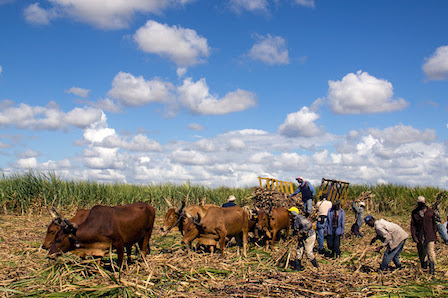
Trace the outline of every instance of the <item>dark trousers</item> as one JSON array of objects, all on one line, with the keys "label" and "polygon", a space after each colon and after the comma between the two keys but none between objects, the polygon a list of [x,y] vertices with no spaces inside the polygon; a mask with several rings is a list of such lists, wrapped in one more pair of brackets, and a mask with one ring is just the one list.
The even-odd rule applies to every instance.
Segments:
[{"label": "dark trousers", "polygon": [[332,257],[338,257],[341,255],[340,246],[341,235],[336,235],[336,228],[334,228],[333,231],[332,235],[327,235],[326,240],[327,238],[327,245],[328,247],[331,251]]},{"label": "dark trousers", "polygon": [[356,223],[354,223],[351,228],[351,233],[352,231],[353,235],[357,236],[361,236],[362,238],[363,234],[360,232],[360,228],[358,224]]},{"label": "dark trousers", "polygon": [[316,230],[318,238],[318,250],[321,251],[323,250],[325,236],[324,238],[324,232],[325,222],[326,216],[320,216],[318,221],[317,222],[316,226]]},{"label": "dark trousers", "polygon": [[400,254],[402,251],[406,240],[404,240],[396,247],[392,251],[388,245],[387,248],[384,254],[380,268],[381,270],[385,270],[388,269],[388,265],[392,260],[397,268],[401,267],[401,265],[399,259]]}]

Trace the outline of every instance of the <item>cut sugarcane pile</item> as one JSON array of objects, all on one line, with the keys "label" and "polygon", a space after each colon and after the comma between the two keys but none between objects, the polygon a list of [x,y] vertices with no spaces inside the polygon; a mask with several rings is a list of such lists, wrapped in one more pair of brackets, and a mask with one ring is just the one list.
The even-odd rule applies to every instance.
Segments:
[{"label": "cut sugarcane pile", "polygon": [[300,193],[292,197],[288,197],[288,195],[280,192],[279,191],[261,187],[254,187],[252,195],[248,198],[252,201],[253,207],[261,209],[268,209],[280,207],[290,208],[292,207],[296,207],[300,210],[302,210],[302,206],[301,195]]}]

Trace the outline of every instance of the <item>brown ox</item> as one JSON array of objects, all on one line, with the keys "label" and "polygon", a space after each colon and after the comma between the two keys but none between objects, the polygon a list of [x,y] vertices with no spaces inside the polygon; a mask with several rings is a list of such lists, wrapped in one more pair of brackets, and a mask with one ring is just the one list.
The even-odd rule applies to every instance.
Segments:
[{"label": "brown ox", "polygon": [[[48,225],[47,231],[42,248],[45,249],[49,249],[54,239],[56,234],[60,228],[58,220],[58,216],[55,214],[50,210],[48,210],[53,217],[53,219],[49,226]],[[90,211],[91,210],[83,209],[78,209],[74,217],[69,220],[72,223],[74,223],[78,225],[85,221]]]},{"label": "brown ox", "polygon": [[236,238],[238,246],[238,254],[240,254],[240,247],[242,242],[244,256],[247,256],[246,252],[248,235],[248,213],[242,208],[238,206],[224,208],[216,207],[210,208],[202,219],[199,215],[194,220],[188,221],[182,241],[183,245],[189,243],[195,239],[199,238],[199,241],[211,245],[214,243],[219,243],[219,247],[221,251],[221,255],[224,256],[225,241],[227,236],[233,236]]},{"label": "brown ox", "polygon": [[[273,248],[278,232],[284,229],[286,230],[286,235],[289,236],[290,222],[289,213],[287,209],[283,207],[280,207],[273,209],[269,212],[267,212],[261,208],[258,212],[258,218],[257,227],[261,230],[265,229],[267,236],[271,238],[271,245]],[[266,242],[266,246],[267,248],[270,242]]]},{"label": "brown ox", "polygon": [[64,219],[61,219],[61,229],[57,232],[54,240],[49,250],[49,257],[53,257],[63,252],[82,249],[93,249],[102,251],[106,251],[111,247],[116,249],[118,257],[117,264],[121,266],[124,256],[124,249],[131,250],[133,244],[138,243],[141,250],[142,256],[146,256],[149,250],[149,242],[152,232],[155,216],[155,209],[147,203],[138,202],[133,204],[113,207],[97,205],[92,208],[86,220],[82,223],[79,226]]},{"label": "brown ox", "polygon": [[164,223],[161,230],[166,233],[176,226],[183,236],[184,232],[184,228],[187,222],[187,217],[190,215],[194,215],[198,214],[202,217],[206,215],[207,210],[211,207],[218,207],[217,205],[211,204],[192,205],[185,207],[185,201],[182,201],[182,204],[180,208],[176,208],[172,206],[171,202],[165,198],[164,199],[170,208],[166,212]]}]

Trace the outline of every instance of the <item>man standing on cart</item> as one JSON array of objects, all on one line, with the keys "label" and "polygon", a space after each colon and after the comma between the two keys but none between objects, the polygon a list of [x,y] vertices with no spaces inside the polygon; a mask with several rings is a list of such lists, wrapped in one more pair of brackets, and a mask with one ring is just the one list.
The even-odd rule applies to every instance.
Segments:
[{"label": "man standing on cart", "polygon": [[300,176],[296,178],[296,179],[299,184],[299,185],[295,192],[288,197],[292,197],[300,192],[302,195],[303,209],[305,213],[305,216],[308,217],[311,213],[313,209],[313,202],[315,194],[315,190],[311,183],[308,181],[304,181],[303,177]]}]

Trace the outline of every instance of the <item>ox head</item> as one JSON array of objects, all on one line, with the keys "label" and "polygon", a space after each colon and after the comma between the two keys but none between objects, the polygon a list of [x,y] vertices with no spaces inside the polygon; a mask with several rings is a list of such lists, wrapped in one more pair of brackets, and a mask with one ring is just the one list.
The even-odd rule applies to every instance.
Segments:
[{"label": "ox head", "polygon": [[47,205],[47,210],[51,216],[52,217],[52,221],[49,226],[48,225],[47,231],[42,248],[45,249],[49,249],[54,239],[56,234],[60,228],[60,226],[63,222],[62,218],[54,207],[50,207],[50,209]]},{"label": "ox head", "polygon": [[58,229],[54,236],[53,240],[50,244],[48,256],[53,257],[60,253],[68,251],[79,247],[79,243],[75,235],[78,227],[77,224],[71,222],[59,215],[55,209],[53,208],[50,212],[53,218],[52,224],[54,224]]},{"label": "ox head", "polygon": [[178,225],[185,217],[185,213],[184,209],[186,204],[183,200],[180,208],[176,208],[164,197],[163,196],[164,199],[167,203],[170,208],[168,210],[165,216],[164,224],[163,225],[161,229],[163,232],[167,232],[173,228],[173,227]]},{"label": "ox head", "polygon": [[258,219],[256,227],[259,229],[263,229],[268,227],[269,213],[262,209],[261,208],[258,212]]},{"label": "ox head", "polygon": [[189,214],[187,214],[188,219],[186,224],[184,228],[184,234],[181,243],[184,245],[188,244],[188,245],[195,239],[199,237],[202,232],[203,234],[204,228],[205,228],[201,222],[201,217],[199,213],[197,213],[197,217],[194,217]]},{"label": "ox head", "polygon": [[59,229],[59,226],[57,225],[52,221],[49,226],[48,225],[47,231],[42,248],[48,250],[50,247],[55,237],[55,236]]}]

